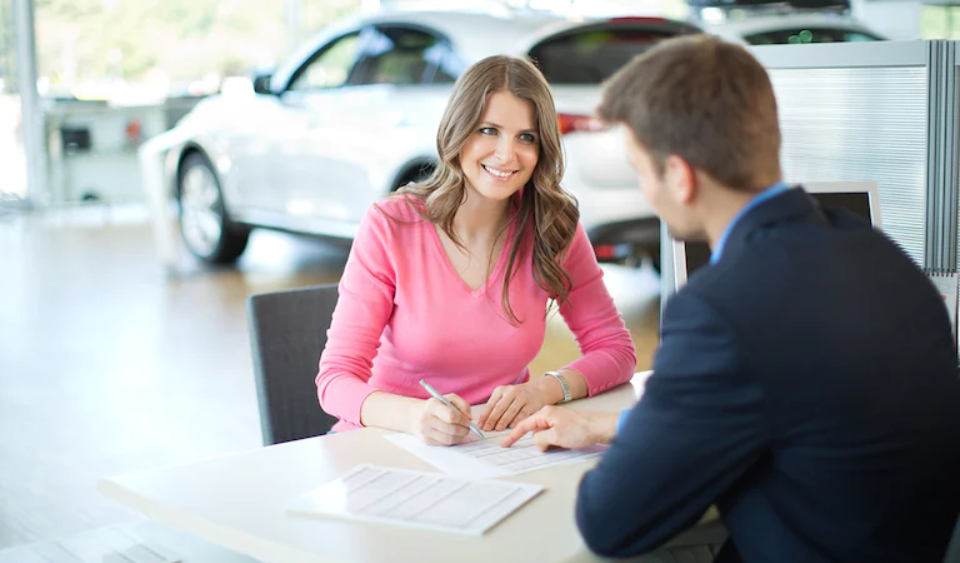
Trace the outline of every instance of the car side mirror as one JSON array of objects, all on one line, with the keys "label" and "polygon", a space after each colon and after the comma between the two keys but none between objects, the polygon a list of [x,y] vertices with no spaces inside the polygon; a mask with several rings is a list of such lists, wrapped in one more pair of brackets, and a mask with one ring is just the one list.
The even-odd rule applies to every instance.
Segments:
[{"label": "car side mirror", "polygon": [[254,77],[253,84],[254,92],[258,94],[273,95],[274,93],[271,88],[272,74],[262,74]]}]

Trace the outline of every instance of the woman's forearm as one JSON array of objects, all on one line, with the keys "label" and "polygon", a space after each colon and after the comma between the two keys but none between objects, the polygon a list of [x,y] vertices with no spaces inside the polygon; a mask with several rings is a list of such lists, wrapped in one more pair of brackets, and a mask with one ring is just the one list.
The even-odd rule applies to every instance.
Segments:
[{"label": "woman's forearm", "polygon": [[392,394],[381,391],[375,391],[366,397],[361,407],[361,424],[366,427],[376,427],[410,433],[414,432],[415,410],[422,404],[421,400]]},{"label": "woman's forearm", "polygon": [[[577,399],[587,397],[589,393],[588,385],[584,377],[580,373],[575,370],[565,368],[556,371],[565,378],[570,389],[572,399]],[[545,404],[558,404],[563,398],[563,392],[559,383],[554,377],[548,376],[542,376],[537,381],[539,388],[546,398]]]}]

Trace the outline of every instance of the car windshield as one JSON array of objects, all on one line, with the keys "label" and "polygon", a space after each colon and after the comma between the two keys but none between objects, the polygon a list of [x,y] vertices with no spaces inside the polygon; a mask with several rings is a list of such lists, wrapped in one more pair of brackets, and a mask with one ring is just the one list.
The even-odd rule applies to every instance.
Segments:
[{"label": "car windshield", "polygon": [[677,35],[675,31],[668,29],[657,30],[647,26],[638,28],[622,27],[595,27],[580,29],[554,36],[536,45],[529,54],[551,84],[583,85],[600,83],[618,70],[633,58],[661,40]]},{"label": "car windshield", "polygon": [[814,43],[859,42],[882,40],[877,36],[863,31],[835,28],[795,28],[791,29],[783,29],[747,35],[743,38],[751,45],[801,44]]}]

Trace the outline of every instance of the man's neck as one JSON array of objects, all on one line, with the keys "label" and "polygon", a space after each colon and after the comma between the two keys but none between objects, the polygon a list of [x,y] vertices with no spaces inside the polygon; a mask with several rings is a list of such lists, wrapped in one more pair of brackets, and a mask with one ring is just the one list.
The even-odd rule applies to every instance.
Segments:
[{"label": "man's neck", "polygon": [[741,189],[734,189],[719,183],[705,175],[701,175],[699,179],[705,189],[701,190],[704,200],[701,209],[705,210],[704,225],[704,233],[711,249],[715,249],[721,238],[741,211],[755,198],[782,181],[778,171],[775,175],[770,173],[769,178],[757,178],[763,182],[764,189],[758,192]]},{"label": "man's neck", "polygon": [[710,215],[706,218],[704,225],[706,237],[711,249],[715,248],[721,237],[734,219],[741,211],[760,192],[752,192],[728,190],[726,194],[715,198],[711,205]]}]

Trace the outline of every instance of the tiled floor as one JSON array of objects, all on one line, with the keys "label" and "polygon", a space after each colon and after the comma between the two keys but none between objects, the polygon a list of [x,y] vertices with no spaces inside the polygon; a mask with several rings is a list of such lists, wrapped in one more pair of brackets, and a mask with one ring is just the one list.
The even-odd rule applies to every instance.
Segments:
[{"label": "tiled floor", "polygon": [[[141,214],[91,209],[83,213],[8,214],[0,215],[0,549],[65,538],[110,526],[139,525],[140,519],[97,494],[96,481],[101,477],[258,447],[260,438],[245,315],[245,297],[251,293],[337,281],[346,258],[345,250],[316,240],[269,232],[254,232],[249,249],[236,268],[205,269],[184,255],[172,271],[158,265],[150,231]],[[657,338],[658,281],[650,269],[609,268],[606,279],[638,345],[639,368],[648,367]],[[579,353],[560,316],[552,316],[544,348],[531,367],[535,373],[564,364]]]}]

